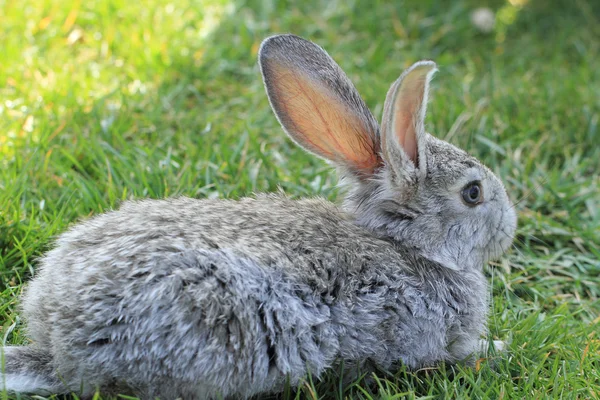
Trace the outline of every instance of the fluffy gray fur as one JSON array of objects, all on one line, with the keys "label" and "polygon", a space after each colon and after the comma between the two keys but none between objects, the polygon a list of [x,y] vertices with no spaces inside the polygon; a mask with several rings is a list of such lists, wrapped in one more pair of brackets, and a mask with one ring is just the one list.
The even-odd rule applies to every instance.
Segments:
[{"label": "fluffy gray fur", "polygon": [[[61,393],[72,391],[88,394],[99,388],[105,392],[130,392],[149,399],[241,397],[282,390],[287,380],[294,386],[309,372],[316,377],[343,362],[347,369],[377,367],[392,370],[402,362],[412,369],[463,360],[475,351],[485,328],[488,295],[482,265],[493,257],[498,257],[510,245],[516,226],[515,214],[501,182],[481,163],[466,153],[419,130],[419,166],[397,173],[408,162],[400,149],[396,160],[373,148],[384,161],[371,176],[356,173],[345,163],[337,163],[349,190],[342,209],[322,199],[291,200],[282,195],[262,195],[237,201],[179,198],[125,202],[120,208],[79,223],[58,238],[55,247],[42,258],[35,276],[21,300],[31,345],[4,348],[5,366],[3,381],[7,390],[32,393]],[[334,86],[350,110],[369,123],[374,120],[348,79],[321,48],[296,36],[286,35],[267,38],[260,51],[261,66],[269,93],[268,62],[281,53],[304,59],[296,68],[318,78],[323,70],[322,85]],[[473,180],[481,181],[486,200],[475,208],[461,201],[461,188]],[[295,127],[285,125],[285,106],[273,104],[288,133]],[[423,126],[424,110],[414,123]],[[369,143],[379,144],[379,130]],[[316,60],[327,68],[317,68],[310,60]]]}]

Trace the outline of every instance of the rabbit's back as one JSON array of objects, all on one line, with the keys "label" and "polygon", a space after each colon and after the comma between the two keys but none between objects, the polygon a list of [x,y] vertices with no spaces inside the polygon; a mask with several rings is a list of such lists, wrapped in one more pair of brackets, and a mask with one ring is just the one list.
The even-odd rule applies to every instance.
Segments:
[{"label": "rabbit's back", "polygon": [[[334,205],[318,199],[295,202],[277,195],[238,201],[216,201],[187,199],[153,200],[126,203],[118,210],[101,215],[76,226],[58,239],[57,246],[42,259],[41,268],[24,295],[23,305],[30,336],[39,347],[51,349],[56,366],[62,375],[104,387],[122,376],[135,377],[142,389],[150,382],[148,395],[185,395],[185,383],[190,383],[190,393],[208,392],[250,394],[283,385],[286,373],[295,381],[308,369],[317,375],[339,356],[339,334],[331,325],[331,306],[347,303],[362,283],[349,277],[366,268],[384,252],[387,243],[371,236],[348,220]],[[156,382],[157,376],[178,381],[177,386]],[[152,387],[176,391],[172,393],[152,393]],[[212,386],[198,389],[196,382],[209,382]]]},{"label": "rabbit's back", "polygon": [[[292,200],[280,195],[262,195],[255,198],[244,198],[238,201],[228,200],[199,200],[188,198],[133,201],[124,203],[118,210],[105,213],[77,224],[58,238],[54,248],[41,259],[41,266],[35,281],[45,280],[48,285],[66,285],[71,288],[84,282],[113,281],[118,285],[124,277],[140,273],[158,257],[166,257],[170,254],[177,255],[191,250],[220,251],[241,257],[249,257],[267,269],[276,269],[322,289],[331,288],[341,272],[344,276],[362,270],[367,260],[376,261],[383,255],[397,256],[394,245],[355,224],[350,216],[331,203],[321,199]],[[67,275],[70,280],[59,279]]]}]

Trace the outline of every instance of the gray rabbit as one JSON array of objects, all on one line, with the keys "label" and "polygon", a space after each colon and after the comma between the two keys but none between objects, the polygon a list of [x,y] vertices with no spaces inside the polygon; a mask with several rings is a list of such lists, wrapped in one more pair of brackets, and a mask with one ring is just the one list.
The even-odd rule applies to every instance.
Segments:
[{"label": "gray rabbit", "polygon": [[319,46],[291,34],[266,38],[261,47],[259,61],[270,103],[287,134],[302,147],[336,165],[347,191],[342,208],[319,198],[292,200],[281,194],[259,195],[237,201],[178,198],[126,202],[118,209],[79,223],[58,238],[55,247],[41,259],[39,269],[23,295],[22,311],[27,323],[31,344],[3,348],[3,383],[7,391],[39,394],[77,392],[86,397],[98,388],[105,393],[128,392],[144,398],[195,399],[222,397],[245,398],[256,394],[281,391],[288,381],[293,386],[309,373],[316,377],[344,362],[345,370],[372,367],[394,370],[401,363],[413,369],[464,360],[476,351],[485,332],[488,292],[482,267],[488,260],[499,257],[510,245],[516,228],[516,215],[501,181],[487,168],[463,151],[426,133],[424,124],[429,82],[437,67],[432,61],[421,61],[408,68],[391,87],[386,98],[381,129],[342,69]]}]

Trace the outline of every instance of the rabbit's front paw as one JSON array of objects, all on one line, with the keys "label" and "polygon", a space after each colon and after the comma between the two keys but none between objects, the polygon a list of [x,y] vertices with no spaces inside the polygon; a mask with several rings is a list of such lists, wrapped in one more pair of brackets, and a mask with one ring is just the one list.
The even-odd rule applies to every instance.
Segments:
[{"label": "rabbit's front paw", "polygon": [[508,349],[508,343],[504,341],[498,340],[493,340],[493,347],[488,339],[480,339],[479,344],[479,355],[484,357],[488,356],[492,348],[495,353],[505,353]]}]

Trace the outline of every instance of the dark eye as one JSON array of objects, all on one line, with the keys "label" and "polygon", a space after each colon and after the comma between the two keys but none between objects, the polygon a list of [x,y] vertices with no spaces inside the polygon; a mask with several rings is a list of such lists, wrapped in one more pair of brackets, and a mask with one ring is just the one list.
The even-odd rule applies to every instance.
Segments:
[{"label": "dark eye", "polygon": [[467,205],[474,206],[482,203],[483,199],[483,192],[480,181],[473,181],[468,184],[463,188],[462,192],[462,196],[463,200]]}]

